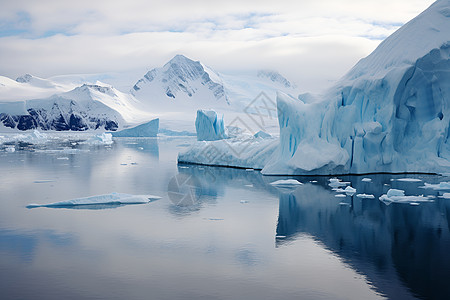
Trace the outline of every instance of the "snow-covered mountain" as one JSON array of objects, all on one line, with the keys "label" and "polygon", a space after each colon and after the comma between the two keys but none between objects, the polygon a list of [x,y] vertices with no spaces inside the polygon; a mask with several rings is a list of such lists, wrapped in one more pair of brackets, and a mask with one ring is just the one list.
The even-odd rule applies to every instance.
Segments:
[{"label": "snow-covered mountain", "polygon": [[219,101],[225,103],[229,103],[224,88],[219,75],[203,65],[198,61],[194,61],[182,55],[177,55],[161,68],[153,69],[146,74],[133,87],[132,94],[144,102],[155,101],[154,99],[175,100],[181,99],[181,101],[191,100],[192,101],[202,102],[209,101],[214,102]]},{"label": "snow-covered mountain", "polygon": [[72,83],[64,83],[56,82],[50,79],[44,79],[28,74],[19,77],[15,80],[0,75],[0,102],[23,100],[48,97],[54,94],[68,91],[77,86]]},{"label": "snow-covered mountain", "polygon": [[60,131],[64,130],[81,131],[92,129],[101,129],[113,131],[139,118],[144,119],[146,116],[141,113],[136,109],[137,101],[130,95],[124,94],[107,85],[91,85],[85,84],[68,92],[58,94],[45,98],[20,101],[0,102],[0,125],[9,128],[23,130],[33,129],[38,128],[44,130],[55,130]]},{"label": "snow-covered mountain", "polygon": [[449,129],[450,117],[450,0],[438,0],[425,11],[402,27],[380,44],[374,52],[359,62],[332,88],[314,102],[298,100],[280,93],[277,100],[280,129],[280,146],[273,158],[262,171],[266,174],[313,174],[384,172],[440,172],[450,169],[450,133]]},{"label": "snow-covered mountain", "polygon": [[131,92],[135,97],[145,104],[161,110],[174,111],[182,109],[196,111],[203,108],[213,108],[225,111],[229,110],[236,111],[242,111],[255,97],[264,92],[272,97],[274,102],[276,90],[281,90],[287,93],[296,94],[296,87],[276,71],[262,70],[253,75],[233,74],[225,74],[217,72],[198,61],[194,61],[182,55],[177,55],[161,68],[153,69],[146,74],[135,84]]}]

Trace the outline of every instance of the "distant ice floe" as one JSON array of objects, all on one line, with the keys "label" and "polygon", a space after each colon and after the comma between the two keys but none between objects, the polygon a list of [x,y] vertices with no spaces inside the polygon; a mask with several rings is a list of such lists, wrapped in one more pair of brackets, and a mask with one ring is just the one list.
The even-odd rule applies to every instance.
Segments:
[{"label": "distant ice floe", "polygon": [[101,133],[103,134],[98,134],[90,138],[83,143],[85,143],[91,145],[109,145],[113,144],[112,134],[110,133]]},{"label": "distant ice floe", "polygon": [[345,193],[350,196],[354,195],[356,193],[356,189],[350,186],[347,186],[344,190]]},{"label": "distant ice floe", "polygon": [[424,186],[419,187],[421,188],[427,189],[440,190],[450,190],[450,182],[441,182],[438,184],[434,184],[424,183]]},{"label": "distant ice floe", "polygon": [[289,179],[285,180],[278,180],[270,183],[271,185],[278,186],[288,187],[295,186],[293,187],[297,186],[302,185],[302,183],[294,179]]},{"label": "distant ice floe", "polygon": [[394,189],[389,189],[387,193],[379,197],[379,200],[388,205],[392,203],[402,203],[406,204],[417,205],[423,202],[435,202],[430,197],[422,196],[424,195],[416,196],[406,196],[404,190]]},{"label": "distant ice floe", "polygon": [[337,188],[346,186],[350,184],[350,182],[342,182],[341,179],[335,178],[330,178],[329,181],[330,183],[328,185],[333,188]]},{"label": "distant ice floe", "polygon": [[84,205],[92,205],[107,204],[111,205],[128,204],[142,204],[150,202],[156,200],[161,199],[161,197],[152,195],[136,195],[120,193],[110,193],[112,194],[107,194],[74,199],[47,204],[31,204],[27,206],[27,208],[46,207],[68,207]]},{"label": "distant ice floe", "polygon": [[364,178],[360,181],[365,182],[372,182],[372,179],[370,178]]},{"label": "distant ice floe", "polygon": [[375,197],[374,195],[370,194],[357,194],[356,197],[364,199],[374,199]]},{"label": "distant ice floe", "polygon": [[423,181],[421,179],[411,178],[398,178],[400,179],[395,179],[396,181],[407,182],[419,182]]}]

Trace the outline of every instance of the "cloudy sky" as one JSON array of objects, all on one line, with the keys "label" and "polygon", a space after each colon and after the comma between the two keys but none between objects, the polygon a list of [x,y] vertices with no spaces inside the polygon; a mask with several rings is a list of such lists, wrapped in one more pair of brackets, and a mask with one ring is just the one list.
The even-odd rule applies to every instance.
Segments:
[{"label": "cloudy sky", "polygon": [[224,72],[239,72],[261,68],[277,70],[306,90],[315,90],[344,74],[354,63],[371,52],[380,42],[403,24],[431,5],[433,1],[427,0],[267,0],[254,1],[230,0],[225,1],[207,0],[166,0],[162,1],[144,0],[113,1],[107,0],[38,0],[0,0],[0,75],[14,78],[25,73],[46,77],[62,74],[144,71],[162,65],[176,54],[183,54],[195,60],[199,60],[217,70]]}]

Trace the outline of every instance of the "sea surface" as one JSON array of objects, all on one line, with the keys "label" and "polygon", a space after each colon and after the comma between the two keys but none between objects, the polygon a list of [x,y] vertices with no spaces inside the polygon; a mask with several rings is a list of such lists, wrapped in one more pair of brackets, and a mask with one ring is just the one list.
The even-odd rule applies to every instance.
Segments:
[{"label": "sea surface", "polygon": [[[338,176],[358,191],[352,195],[335,192],[329,185],[331,177],[263,177],[259,171],[176,164],[177,154],[193,143],[195,138],[183,137],[160,137],[144,139],[115,139],[112,145],[92,145],[69,139],[56,139],[44,144],[14,143],[15,153],[0,146],[0,299],[425,299],[450,299],[450,200],[441,197],[445,191],[421,188],[424,184],[450,181],[448,177],[433,175],[392,175]],[[160,200],[138,205],[96,205],[59,208],[27,208],[28,203],[44,204],[84,197],[106,194],[114,192],[161,196]],[[406,195],[433,196],[430,202],[385,203],[378,198],[392,188],[404,190]],[[293,187],[279,187],[269,184],[281,179],[296,179],[304,184]],[[374,195],[374,199],[359,198],[358,194]],[[421,179],[414,181],[396,180],[406,178]]]}]

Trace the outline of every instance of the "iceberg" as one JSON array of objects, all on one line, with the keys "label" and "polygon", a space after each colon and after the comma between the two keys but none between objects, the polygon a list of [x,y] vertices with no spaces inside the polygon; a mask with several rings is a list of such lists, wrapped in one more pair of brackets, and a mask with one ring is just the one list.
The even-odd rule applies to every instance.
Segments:
[{"label": "iceberg", "polygon": [[98,134],[90,138],[84,142],[81,143],[83,143],[91,145],[109,145],[113,144],[112,135],[111,133],[101,133],[103,134]]},{"label": "iceberg", "polygon": [[197,135],[197,140],[202,141],[211,141],[224,139],[228,137],[226,129],[224,125],[223,115],[218,115],[216,111],[212,110],[198,110],[196,119],[195,124]]},{"label": "iceberg", "polygon": [[150,202],[156,200],[160,199],[162,197],[151,195],[136,195],[120,193],[110,193],[112,194],[107,194],[74,199],[47,204],[31,204],[27,206],[27,208],[46,207],[67,207],[83,205],[89,205],[108,204],[112,205],[127,204],[141,204]]},{"label": "iceberg", "polygon": [[124,129],[120,131],[111,133],[113,137],[156,137],[158,133],[159,129],[159,118],[150,121],[146,123],[135,126],[135,127]]},{"label": "iceberg", "polygon": [[278,180],[274,182],[270,183],[271,185],[278,186],[297,186],[302,185],[302,183],[294,179],[289,179],[285,180]]},{"label": "iceberg", "polygon": [[279,92],[277,102],[280,131],[280,145],[275,156],[262,171],[265,175],[340,174],[350,173],[357,174],[379,172],[415,172],[436,173],[450,169],[450,133],[449,129],[450,113],[450,8],[450,0],[442,0],[436,2],[421,14],[406,24],[380,44],[374,52],[359,62],[339,81],[314,102],[303,101]]},{"label": "iceberg", "polygon": [[434,184],[424,183],[424,186],[419,187],[421,188],[427,189],[442,190],[450,190],[450,182],[441,182],[438,184]]},{"label": "iceberg", "polygon": [[418,205],[418,203],[423,202],[433,202],[435,201],[430,198],[422,195],[418,196],[407,196],[405,195],[405,191],[397,189],[389,189],[387,193],[379,197],[379,200],[388,205],[392,203],[404,203],[414,205]]},{"label": "iceberg", "polygon": [[[333,86],[322,94],[315,96],[301,95],[297,98],[281,92],[277,92],[277,109],[280,132],[278,145],[270,150],[270,156],[256,162],[251,155],[266,151],[263,144],[257,144],[256,139],[250,141],[256,145],[245,144],[237,151],[225,152],[226,159],[215,159],[213,165],[232,166],[261,169],[263,175],[313,175],[362,174],[379,172],[396,173],[444,173],[450,170],[450,0],[440,0],[398,30],[385,40],[367,57],[361,60]],[[183,162],[210,164],[209,157],[203,155],[211,144],[195,145],[196,154],[179,155]],[[222,138],[214,135],[215,127],[208,124],[215,122],[202,123],[199,140],[204,139],[201,134],[211,134],[213,140]],[[207,116],[201,116],[201,120],[206,121]]]}]

